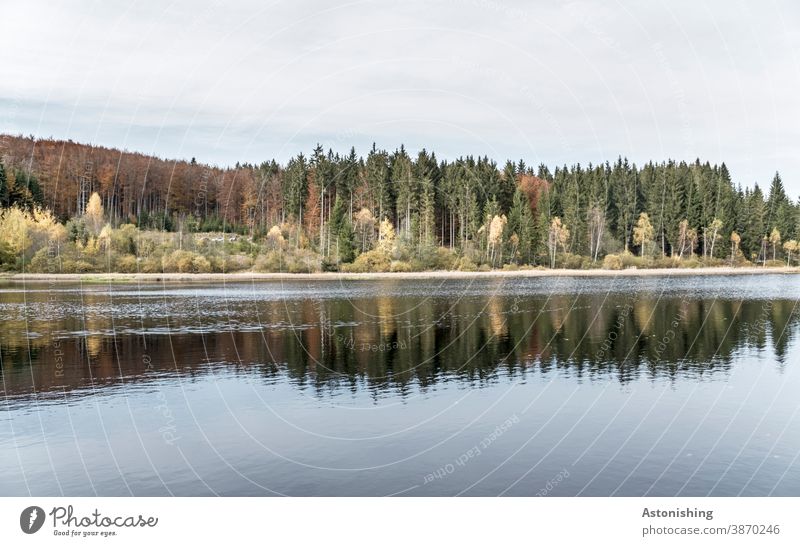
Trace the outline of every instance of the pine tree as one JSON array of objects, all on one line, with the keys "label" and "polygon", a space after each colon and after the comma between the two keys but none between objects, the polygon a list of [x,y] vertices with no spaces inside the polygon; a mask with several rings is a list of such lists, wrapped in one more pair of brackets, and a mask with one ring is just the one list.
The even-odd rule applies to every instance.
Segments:
[{"label": "pine tree", "polygon": [[9,200],[9,191],[7,178],[5,168],[1,158],[0,161],[0,207],[8,207],[10,203]]},{"label": "pine tree", "polygon": [[526,264],[533,263],[534,233],[534,220],[527,196],[518,188],[514,194],[512,200],[512,205],[508,217],[508,224],[507,228],[512,238],[515,234],[517,238],[516,244],[512,243],[511,247],[508,254],[512,260],[517,261],[517,255],[519,258],[519,262]]},{"label": "pine tree", "polygon": [[356,258],[355,249],[356,244],[355,239],[355,233],[351,221],[347,218],[345,218],[339,230],[337,238],[338,258],[339,263],[350,263]]},{"label": "pine tree", "polygon": [[587,252],[587,247],[583,235],[587,233],[586,224],[587,211],[586,202],[586,195],[583,169],[578,163],[565,175],[565,186],[563,190],[564,195],[561,203],[563,222],[570,227],[573,236],[569,242],[569,252],[577,254]]},{"label": "pine tree", "polygon": [[747,208],[747,217],[744,231],[741,233],[742,237],[741,248],[748,260],[756,261],[764,258],[763,253],[763,240],[766,236],[766,205],[764,201],[763,194],[758,184],[755,184],[753,190],[746,196]]},{"label": "pine tree", "polygon": [[434,183],[427,174],[420,181],[420,203],[418,240],[420,241],[420,246],[434,246],[436,237],[435,210],[435,198]]},{"label": "pine tree", "polygon": [[776,172],[771,184],[766,206],[767,222],[766,229],[777,228],[780,234],[793,235],[794,219],[794,208],[791,203],[785,192],[780,175]]},{"label": "pine tree", "polygon": [[331,212],[329,223],[329,228],[332,240],[334,240],[336,245],[333,250],[337,263],[347,263],[352,262],[355,257],[354,249],[355,245],[355,234],[348,213],[348,206],[343,199],[337,197]]},{"label": "pine tree", "polygon": [[412,213],[417,211],[417,201],[416,186],[413,174],[413,170],[411,161],[402,145],[399,150],[395,152],[391,159],[391,182],[396,196],[397,216],[398,224],[397,229],[405,238],[410,240],[411,234]]},{"label": "pine tree", "polygon": [[29,208],[33,206],[42,206],[44,203],[44,196],[37,177],[29,172],[21,169],[14,170],[14,191],[16,195],[12,199],[20,204],[24,204],[25,208]]},{"label": "pine tree", "polygon": [[654,241],[660,241],[663,225],[663,195],[664,189],[659,179],[659,173],[660,169],[652,162],[648,162],[642,168],[639,173],[639,179],[641,187],[642,199],[642,211],[646,213],[652,224],[654,231]]},{"label": "pine tree", "polygon": [[614,212],[613,219],[616,237],[623,242],[624,252],[628,252],[633,225],[641,204],[638,182],[638,176],[635,165],[628,164],[628,160],[620,157],[611,171],[610,182]]},{"label": "pine tree", "polygon": [[380,222],[385,218],[393,219],[393,203],[389,175],[389,163],[388,154],[384,151],[378,151],[373,143],[372,149],[369,153],[365,165],[365,180],[371,203],[371,207],[377,215],[376,217]]},{"label": "pine tree", "polygon": [[297,221],[302,222],[302,208],[306,198],[307,186],[307,167],[306,158],[300,153],[297,158],[292,158],[288,163],[284,175],[283,194],[285,201],[284,211],[296,217]]}]

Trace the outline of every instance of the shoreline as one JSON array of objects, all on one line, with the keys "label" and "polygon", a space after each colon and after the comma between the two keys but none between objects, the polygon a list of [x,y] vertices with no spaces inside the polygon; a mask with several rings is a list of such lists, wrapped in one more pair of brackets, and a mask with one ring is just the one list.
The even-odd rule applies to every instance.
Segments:
[{"label": "shoreline", "polygon": [[390,279],[411,280],[492,278],[537,278],[560,277],[593,278],[606,277],[715,276],[777,274],[800,274],[800,267],[731,267],[723,266],[699,268],[667,268],[611,270],[597,269],[586,270],[566,269],[531,269],[478,271],[474,272],[443,270],[436,271],[406,272],[347,273],[339,272],[307,273],[264,273],[246,272],[224,273],[23,273],[0,273],[0,281],[23,282],[86,282],[96,283],[129,282],[241,282],[308,280],[316,281],[386,280]]}]

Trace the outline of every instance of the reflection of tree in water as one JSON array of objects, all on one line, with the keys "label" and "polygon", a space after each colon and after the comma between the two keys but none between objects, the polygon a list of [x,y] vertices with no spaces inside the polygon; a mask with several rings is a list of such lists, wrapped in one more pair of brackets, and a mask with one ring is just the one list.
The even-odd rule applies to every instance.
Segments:
[{"label": "reflection of tree in water", "polygon": [[[60,339],[65,372],[61,378],[54,373],[56,333],[26,339],[23,325],[8,321],[0,339],[2,346],[2,370],[9,394],[32,392],[32,380],[37,391],[85,386],[94,383],[139,381],[169,371],[189,378],[206,372],[209,366],[260,373],[272,382],[287,376],[292,383],[321,392],[366,386],[378,392],[431,386],[440,381],[494,382],[502,375],[561,373],[584,380],[615,378],[623,383],[641,377],[701,377],[729,369],[737,350],[772,350],[783,367],[790,343],[797,330],[794,300],[753,301],[667,298],[660,300],[617,295],[555,296],[547,298],[465,297],[457,301],[445,298],[374,298],[266,303],[259,308],[259,321],[269,325],[258,331],[235,330],[200,334],[158,335],[89,335]],[[49,327],[49,332],[69,331],[71,317]],[[108,326],[93,321],[96,332]]]}]

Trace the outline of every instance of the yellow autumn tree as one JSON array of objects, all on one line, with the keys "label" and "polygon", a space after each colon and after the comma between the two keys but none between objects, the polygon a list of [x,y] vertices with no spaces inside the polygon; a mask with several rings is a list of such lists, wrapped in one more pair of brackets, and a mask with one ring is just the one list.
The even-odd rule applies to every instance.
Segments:
[{"label": "yellow autumn tree", "polygon": [[85,211],[84,217],[87,227],[92,234],[92,235],[97,236],[104,225],[104,209],[101,198],[97,192],[96,192],[91,195]]},{"label": "yellow autumn tree", "polygon": [[731,248],[731,264],[734,261],[739,250],[739,246],[741,241],[741,237],[736,231],[732,231],[730,236]]},{"label": "yellow autumn tree", "polygon": [[285,242],[285,239],[279,226],[275,225],[270,228],[270,229],[267,235],[267,240],[270,250],[277,250],[283,247]]},{"label": "yellow autumn tree", "polygon": [[112,249],[112,239],[114,231],[110,224],[106,224],[102,229],[99,234],[97,238],[97,243],[100,249],[105,252],[110,253]]},{"label": "yellow autumn tree", "polygon": [[507,221],[507,217],[504,215],[495,215],[492,219],[489,226],[488,243],[487,251],[489,255],[490,264],[493,266],[498,255],[498,247],[500,250],[500,261],[502,261],[502,252],[503,234]]},{"label": "yellow autumn tree", "polygon": [[787,254],[787,266],[791,265],[792,254],[798,250],[798,241],[793,239],[786,242],[782,245]]},{"label": "yellow autumn tree", "polygon": [[779,230],[775,227],[771,232],[769,237],[769,241],[772,246],[773,250],[773,260],[777,260],[777,248],[781,241],[781,234]]},{"label": "yellow autumn tree", "polygon": [[25,210],[18,207],[11,207],[0,211],[0,231],[3,235],[4,240],[13,254],[20,256],[24,254],[28,257],[40,249],[51,243],[57,246],[66,239],[66,231],[64,226],[57,221],[50,211],[44,209],[36,208],[29,210]]},{"label": "yellow autumn tree", "polygon": [[371,246],[374,238],[375,226],[376,221],[371,211],[367,208],[362,208],[354,216],[357,243],[361,252],[368,250]]},{"label": "yellow autumn tree", "polygon": [[641,213],[637,222],[633,230],[633,240],[635,245],[639,245],[641,248],[641,255],[645,255],[647,252],[647,247],[653,239],[654,230],[649,218],[648,213]]},{"label": "yellow autumn tree", "polygon": [[381,221],[379,229],[379,237],[378,250],[390,254],[394,251],[396,236],[395,230],[392,224],[387,218]]}]

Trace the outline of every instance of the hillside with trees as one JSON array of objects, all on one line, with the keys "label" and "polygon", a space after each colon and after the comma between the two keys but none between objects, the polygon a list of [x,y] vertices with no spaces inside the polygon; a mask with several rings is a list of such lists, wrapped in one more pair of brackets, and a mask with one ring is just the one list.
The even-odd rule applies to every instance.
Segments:
[{"label": "hillside with trees", "polygon": [[0,268],[10,271],[55,272],[118,271],[122,272],[291,271],[403,271],[441,269],[469,270],[536,266],[554,268],[695,267],[713,265],[795,265],[800,205],[788,196],[777,172],[766,191],[757,184],[734,183],[726,165],[670,160],[638,166],[621,157],[610,163],[550,167],[511,160],[501,165],[488,158],[468,156],[453,160],[439,160],[433,152],[408,153],[403,147],[391,152],[373,147],[365,157],[316,149],[280,164],[274,160],[223,168],[191,161],[167,160],[136,153],[66,141],[4,135],[0,139]]}]

